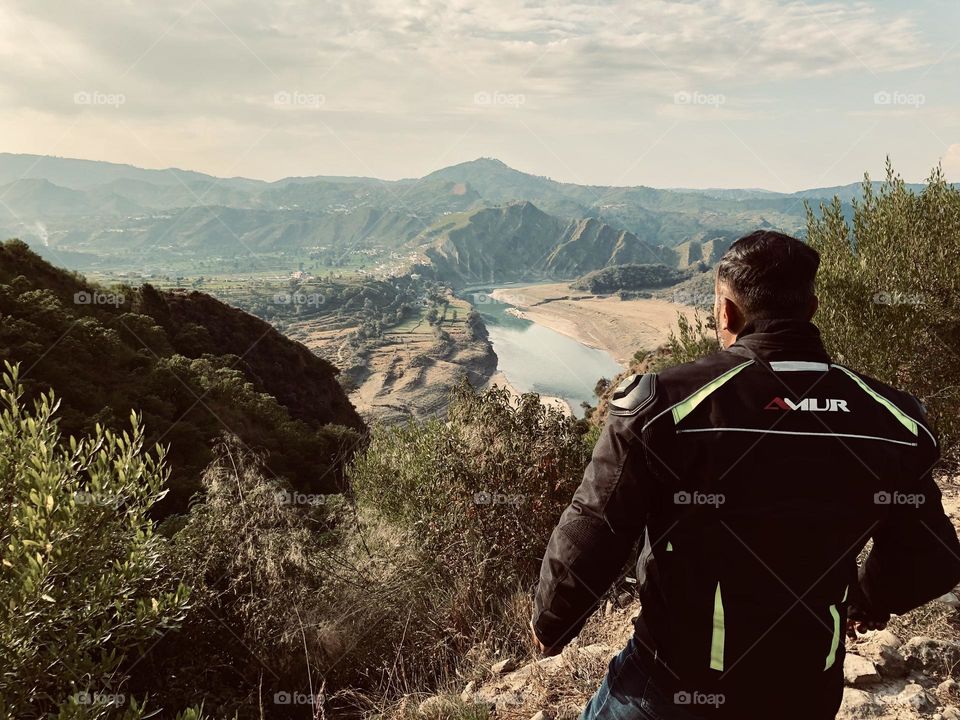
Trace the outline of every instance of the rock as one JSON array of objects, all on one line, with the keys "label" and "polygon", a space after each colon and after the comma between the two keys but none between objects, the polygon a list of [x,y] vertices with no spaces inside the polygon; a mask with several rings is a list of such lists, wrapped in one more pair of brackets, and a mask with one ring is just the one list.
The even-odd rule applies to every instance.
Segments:
[{"label": "rock", "polygon": [[906,671],[906,664],[899,651],[903,643],[892,631],[884,630],[869,635],[851,649],[852,652],[871,661],[881,676],[888,679],[904,675]]},{"label": "rock", "polygon": [[843,699],[835,720],[856,720],[881,717],[884,712],[884,706],[877,701],[873,695],[862,690],[846,687],[843,692]]},{"label": "rock", "polygon": [[960,695],[960,684],[958,684],[956,680],[949,678],[937,686],[936,691],[937,697],[947,703],[951,702]]},{"label": "rock", "polygon": [[921,685],[914,683],[910,683],[896,696],[895,701],[899,704],[909,707],[919,712],[931,712],[935,707],[935,703],[927,691]]},{"label": "rock", "polygon": [[955,666],[960,660],[960,645],[949,641],[939,640],[924,636],[919,636],[910,639],[900,650],[901,654],[909,667],[913,669],[920,669],[940,675],[946,675],[951,667]]},{"label": "rock", "polygon": [[879,680],[880,676],[873,662],[865,658],[855,654],[847,653],[844,662],[843,669],[844,679],[846,684],[852,686],[859,686],[871,684]]},{"label": "rock", "polygon": [[952,706],[946,706],[941,714],[942,716],[942,720],[960,720],[960,710]]},{"label": "rock", "polygon": [[563,662],[563,655],[555,655],[549,657],[543,658],[535,662],[536,666],[545,670],[553,670],[559,668]]},{"label": "rock", "polygon": [[604,616],[610,616],[614,610],[614,606],[612,602],[608,600],[605,605],[604,610]]},{"label": "rock", "polygon": [[634,596],[629,592],[622,592],[618,597],[617,602],[620,607],[625,607],[631,604],[634,600]]},{"label": "rock", "polygon": [[949,592],[939,598],[937,600],[955,610],[960,609],[960,599],[956,592]]},{"label": "rock", "polygon": [[495,674],[502,675],[516,670],[517,666],[516,662],[511,658],[506,659],[496,663],[491,666],[491,672]]},{"label": "rock", "polygon": [[419,704],[418,709],[418,715],[428,718],[434,718],[439,720],[443,718],[452,716],[457,712],[458,706],[456,702],[451,696],[443,695],[437,695],[428,698]]},{"label": "rock", "polygon": [[469,681],[463,690],[460,696],[461,700],[465,703],[469,703],[473,701],[476,691],[476,681]]},{"label": "rock", "polygon": [[578,705],[574,705],[566,704],[568,705],[561,706],[557,714],[556,720],[578,720],[581,714],[581,709]]},{"label": "rock", "polygon": [[554,720],[555,716],[555,713],[549,710],[544,709],[539,711],[532,716],[530,720]]}]

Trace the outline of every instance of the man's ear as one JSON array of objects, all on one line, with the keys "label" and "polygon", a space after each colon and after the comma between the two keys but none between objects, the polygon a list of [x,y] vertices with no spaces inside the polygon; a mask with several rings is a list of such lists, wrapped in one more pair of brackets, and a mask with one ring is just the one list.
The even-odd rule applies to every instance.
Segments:
[{"label": "man's ear", "polygon": [[740,332],[745,324],[745,316],[739,307],[728,297],[725,296],[721,298],[720,315],[720,329],[734,336]]}]

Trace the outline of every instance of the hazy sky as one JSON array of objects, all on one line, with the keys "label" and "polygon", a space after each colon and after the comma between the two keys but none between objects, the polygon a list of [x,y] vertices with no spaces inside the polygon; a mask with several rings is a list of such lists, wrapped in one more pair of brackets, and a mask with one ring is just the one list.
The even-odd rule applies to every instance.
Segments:
[{"label": "hazy sky", "polygon": [[635,0],[631,2],[380,0],[330,3],[316,0],[129,0],[117,2],[6,0],[0,8],[1,97],[0,150],[108,160],[150,167],[176,166],[218,174],[274,179],[291,175],[369,175],[390,178],[419,176],[440,167],[482,156],[496,157],[516,168],[570,182],[700,187],[759,187],[788,190],[858,181],[866,170],[879,176],[887,153],[907,180],[921,180],[941,158],[951,179],[960,181],[960,2],[947,0],[853,2],[848,0]]}]

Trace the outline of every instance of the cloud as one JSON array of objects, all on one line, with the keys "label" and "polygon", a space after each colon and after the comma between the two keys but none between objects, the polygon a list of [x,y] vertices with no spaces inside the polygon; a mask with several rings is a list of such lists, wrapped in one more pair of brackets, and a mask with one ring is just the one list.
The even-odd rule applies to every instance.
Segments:
[{"label": "cloud", "polygon": [[123,12],[97,3],[78,3],[71,17],[65,18],[61,2],[32,0],[11,4],[3,11],[1,41],[11,72],[3,81],[7,94],[34,109],[73,114],[72,95],[79,90],[125,93],[128,114],[223,115],[260,122],[275,93],[282,90],[325,94],[332,109],[371,112],[455,112],[469,106],[475,91],[498,89],[541,98],[544,104],[593,92],[672,93],[696,86],[708,92],[710,84],[749,85],[766,80],[824,76],[846,71],[879,73],[913,67],[924,61],[923,39],[906,18],[887,18],[865,3],[746,0],[651,1],[640,5],[617,2],[516,3],[506,0],[470,3],[460,0],[382,0],[353,4],[304,0],[280,3],[191,0],[126,5]]},{"label": "cloud", "polygon": [[[370,0],[358,3],[323,0],[181,0],[128,2],[119,7],[90,0],[75,0],[66,11],[61,0],[8,0],[0,9],[0,57],[6,69],[0,80],[6,127],[19,123],[13,135],[36,146],[41,128],[60,127],[70,148],[100,143],[98,136],[132,135],[155,156],[189,166],[191,156],[223,157],[210,171],[223,170],[265,133],[278,133],[257,148],[305,162],[303,148],[366,160],[355,172],[387,172],[373,165],[386,154],[421,156],[423,147],[439,143],[438,155],[465,135],[485,132],[488,146],[477,154],[493,154],[502,145],[530,141],[529,127],[547,124],[561,136],[590,134],[590,125],[621,125],[703,118],[697,107],[676,107],[676,93],[723,94],[725,119],[748,118],[776,88],[791,83],[861,76],[872,78],[928,64],[938,58],[906,11],[883,11],[863,1],[765,0],[529,1],[499,0]],[[123,97],[124,103],[77,103],[78,92],[84,97]],[[477,97],[524,99],[520,102],[478,102]]]},{"label": "cloud", "polygon": [[942,160],[942,166],[947,180],[954,182],[960,182],[960,143],[956,143],[949,146]]}]

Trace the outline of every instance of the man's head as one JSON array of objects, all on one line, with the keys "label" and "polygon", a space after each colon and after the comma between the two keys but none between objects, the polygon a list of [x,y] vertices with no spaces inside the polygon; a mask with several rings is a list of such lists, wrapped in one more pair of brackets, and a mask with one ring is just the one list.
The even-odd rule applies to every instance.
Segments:
[{"label": "man's head", "polygon": [[770,231],[756,231],[737,240],[722,257],[717,268],[715,313],[718,335],[723,347],[729,347],[748,322],[762,319],[785,318],[809,321],[817,310],[817,298],[814,291],[814,283],[820,260],[819,255],[814,249],[801,241],[781,233]]}]

